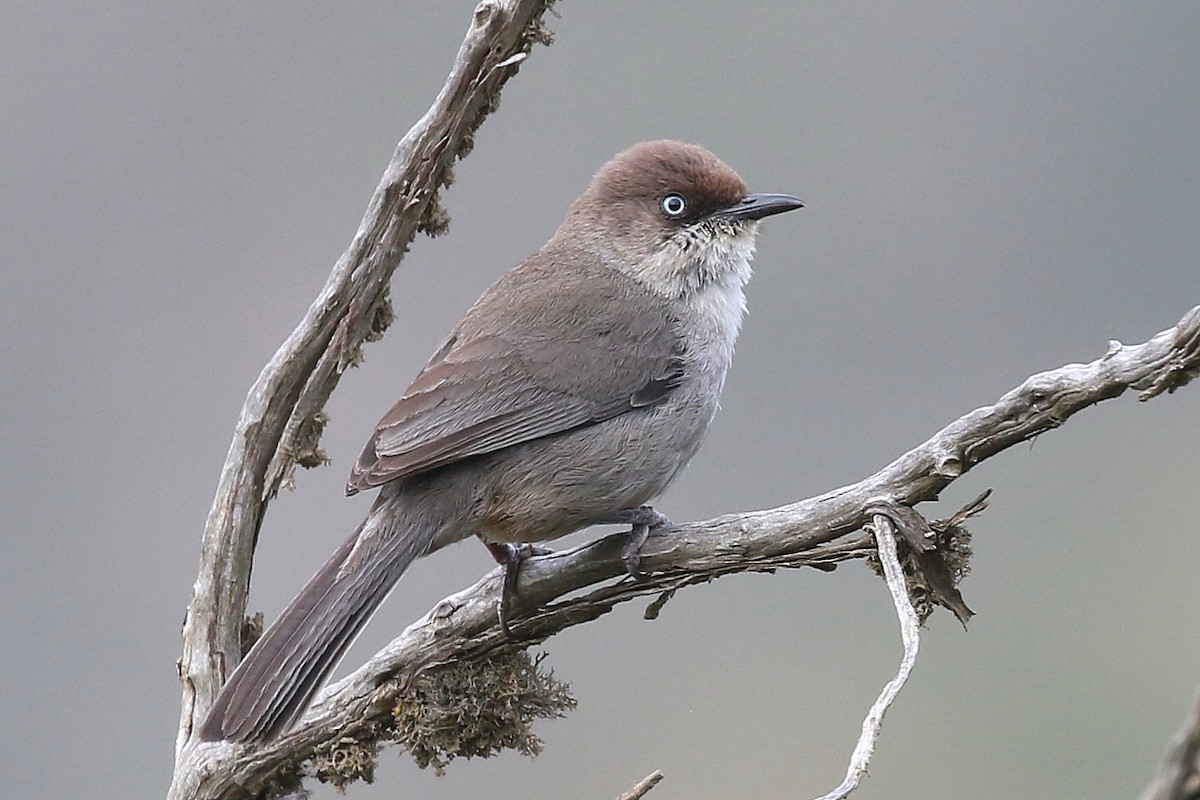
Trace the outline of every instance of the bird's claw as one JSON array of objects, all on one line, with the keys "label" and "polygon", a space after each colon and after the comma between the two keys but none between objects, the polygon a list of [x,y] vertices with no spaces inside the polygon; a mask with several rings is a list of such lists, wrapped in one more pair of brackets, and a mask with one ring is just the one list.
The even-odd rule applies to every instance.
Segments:
[{"label": "bird's claw", "polygon": [[514,597],[517,593],[517,580],[521,563],[529,557],[551,554],[552,550],[528,544],[518,544],[488,542],[484,543],[497,562],[504,567],[501,595],[497,602],[497,613],[499,625],[508,640],[516,641],[509,623]]},{"label": "bird's claw", "polygon": [[631,529],[621,554],[627,573],[635,580],[642,582],[651,576],[640,569],[640,551],[652,529],[672,525],[671,521],[664,515],[658,512],[652,506],[642,506],[634,508],[621,510],[604,519],[602,524],[631,524]]}]

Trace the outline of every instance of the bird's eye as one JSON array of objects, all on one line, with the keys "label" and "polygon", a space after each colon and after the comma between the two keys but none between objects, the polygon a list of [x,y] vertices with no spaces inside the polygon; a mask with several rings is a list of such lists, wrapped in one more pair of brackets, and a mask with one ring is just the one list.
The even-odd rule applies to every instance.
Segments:
[{"label": "bird's eye", "polygon": [[687,201],[685,197],[678,193],[673,192],[665,195],[662,199],[660,205],[663,212],[666,216],[673,218],[679,218],[687,211]]}]

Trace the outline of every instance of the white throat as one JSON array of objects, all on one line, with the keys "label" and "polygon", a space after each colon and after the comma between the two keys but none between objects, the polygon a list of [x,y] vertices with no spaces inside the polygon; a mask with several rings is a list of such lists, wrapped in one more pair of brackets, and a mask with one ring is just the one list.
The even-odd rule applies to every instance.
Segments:
[{"label": "white throat", "polygon": [[636,275],[648,288],[687,308],[685,315],[689,321],[691,359],[697,368],[710,373],[719,390],[732,359],[734,347],[746,309],[745,286],[752,274],[751,265],[757,231],[757,223],[719,224],[702,224],[680,230],[660,247],[652,258],[639,264]]},{"label": "white throat", "polygon": [[693,274],[706,273],[708,279],[691,288],[691,303],[700,316],[710,320],[729,344],[730,351],[739,331],[746,309],[744,289],[752,274],[751,262],[755,248],[755,231],[751,230],[729,237],[721,236],[710,239],[694,257]]},{"label": "white throat", "polygon": [[757,223],[743,223],[738,225],[703,225],[681,230],[665,242],[652,259],[643,265],[643,281],[651,288],[691,307],[691,312],[711,330],[715,338],[724,342],[731,351],[747,307],[743,288],[752,275],[751,262],[755,247]]}]

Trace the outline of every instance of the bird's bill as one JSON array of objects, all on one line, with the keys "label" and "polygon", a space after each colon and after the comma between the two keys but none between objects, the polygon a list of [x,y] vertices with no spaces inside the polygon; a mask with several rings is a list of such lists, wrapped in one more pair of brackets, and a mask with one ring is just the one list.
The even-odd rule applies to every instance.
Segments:
[{"label": "bird's bill", "polygon": [[803,207],[803,203],[795,197],[787,194],[772,194],[763,193],[748,195],[733,205],[713,212],[710,217],[719,219],[732,220],[757,220]]}]

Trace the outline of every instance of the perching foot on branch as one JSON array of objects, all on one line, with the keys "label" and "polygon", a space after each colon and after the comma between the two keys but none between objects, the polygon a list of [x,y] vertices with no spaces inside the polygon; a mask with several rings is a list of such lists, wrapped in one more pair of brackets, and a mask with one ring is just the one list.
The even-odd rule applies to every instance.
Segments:
[{"label": "perching foot on branch", "polygon": [[649,578],[649,574],[640,569],[640,550],[646,541],[652,529],[672,525],[670,520],[650,506],[641,506],[636,508],[620,510],[598,524],[628,524],[632,526],[626,543],[622,550],[622,560],[628,573],[634,580],[643,581]]},{"label": "perching foot on branch", "polygon": [[484,541],[485,545],[498,563],[504,567],[504,575],[500,599],[497,604],[497,613],[499,624],[508,640],[515,640],[509,622],[513,605],[513,598],[517,593],[516,588],[520,565],[526,559],[533,556],[548,555],[554,551],[529,544],[496,543]]}]

